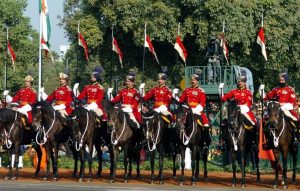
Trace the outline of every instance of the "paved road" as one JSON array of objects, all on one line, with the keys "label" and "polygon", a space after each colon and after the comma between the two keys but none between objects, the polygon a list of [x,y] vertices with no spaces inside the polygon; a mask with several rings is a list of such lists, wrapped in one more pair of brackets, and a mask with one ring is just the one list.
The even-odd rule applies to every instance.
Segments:
[{"label": "paved road", "polygon": [[[135,191],[139,190],[148,191],[152,190],[167,191],[173,190],[188,191],[198,190],[205,191],[210,191],[214,190],[218,191],[232,191],[233,189],[229,187],[215,187],[195,186],[197,187],[189,186],[179,186],[159,185],[155,184],[151,185],[146,185],[124,184],[120,183],[110,184],[97,184],[99,185],[84,183],[85,184],[73,182],[75,183],[55,182],[39,182],[17,181],[0,181],[0,190],[3,191],[42,191],[40,190],[47,191],[51,191],[55,190],[64,191],[80,191],[78,190],[87,191]],[[247,188],[247,191],[250,190],[256,191],[257,190],[271,190],[266,188]]]}]

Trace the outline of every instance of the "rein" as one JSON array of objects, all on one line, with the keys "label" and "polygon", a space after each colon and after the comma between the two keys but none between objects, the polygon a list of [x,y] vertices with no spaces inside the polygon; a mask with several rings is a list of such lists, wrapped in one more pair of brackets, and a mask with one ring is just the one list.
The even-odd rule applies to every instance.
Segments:
[{"label": "rein", "polygon": [[[161,125],[161,121],[159,117],[158,125],[158,129],[157,133],[158,132],[154,141],[152,137],[151,138],[153,144],[151,149],[150,147],[150,139],[147,139],[147,143],[149,151],[151,152],[156,149],[156,147],[160,133]],[[148,120],[146,123],[147,127],[147,133],[146,137],[148,138],[149,133],[148,122],[149,124]],[[145,119],[153,119],[154,117],[154,115],[150,117],[142,117]]]},{"label": "rein", "polygon": [[7,133],[6,129],[4,127],[5,139],[5,144],[8,149],[11,148],[12,144],[11,140],[10,139],[10,134],[15,125],[14,125],[17,118],[17,111],[15,114],[15,119],[13,123],[10,128],[9,132]]},{"label": "rein", "polygon": [[114,139],[113,136],[116,131],[115,128],[113,130],[111,134],[111,142],[113,145],[117,145],[119,140],[122,136],[125,130],[126,126],[126,120],[125,113],[122,115],[124,115],[123,126],[121,133],[117,139],[113,140]]},{"label": "rein", "polygon": [[83,144],[83,140],[87,130],[89,123],[89,115],[87,110],[86,112],[87,116],[87,120],[85,129],[83,135],[81,136],[79,144],[78,143],[77,139],[75,142],[75,149],[78,151],[82,148]]},{"label": "rein", "polygon": [[[45,132],[45,128],[43,124],[42,129],[40,128],[41,126],[39,128],[37,132],[36,139],[36,143],[41,146],[42,145],[43,145],[47,142],[48,134],[53,127],[56,119],[56,115],[55,112],[56,114],[55,110],[53,113],[53,120],[51,124],[51,125],[46,133]],[[42,132],[43,134],[44,135],[42,140],[40,141],[39,142],[39,137]]]}]

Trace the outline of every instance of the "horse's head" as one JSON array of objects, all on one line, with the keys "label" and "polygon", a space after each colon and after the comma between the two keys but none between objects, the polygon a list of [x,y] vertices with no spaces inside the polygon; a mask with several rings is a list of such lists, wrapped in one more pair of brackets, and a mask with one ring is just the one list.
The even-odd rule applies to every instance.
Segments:
[{"label": "horse's head", "polygon": [[79,138],[81,129],[83,129],[85,128],[87,124],[87,119],[90,123],[91,120],[88,118],[93,117],[89,113],[84,107],[80,106],[77,106],[73,111],[71,117],[70,115],[71,121],[71,123],[73,134],[75,138]]},{"label": "horse's head", "polygon": [[279,122],[282,115],[281,116],[282,109],[281,111],[279,102],[273,101],[269,101],[267,105],[267,109],[269,117],[269,122],[270,128],[274,128],[278,127]]},{"label": "horse's head", "polygon": [[34,104],[32,111],[32,126],[34,130],[38,130],[41,125],[43,121],[44,119],[45,121],[45,116],[53,116],[54,111],[55,112],[52,106],[49,102],[43,101],[41,101]]},{"label": "horse's head", "polygon": [[111,109],[107,110],[108,116],[108,125],[114,128],[115,128],[117,123],[118,123],[118,119],[121,119],[120,113],[121,114],[124,112],[118,107],[112,107],[114,108],[109,108]]},{"label": "horse's head", "polygon": [[239,125],[240,120],[239,117],[240,113],[241,115],[240,108],[237,104],[235,100],[231,100],[233,101],[229,101],[228,104],[227,108],[228,110],[228,122],[227,120],[229,127],[234,129],[238,127]]},{"label": "horse's head", "polygon": [[185,126],[189,120],[189,116],[191,115],[191,109],[186,105],[179,105],[179,106],[176,112],[176,126],[182,129],[184,129]]}]

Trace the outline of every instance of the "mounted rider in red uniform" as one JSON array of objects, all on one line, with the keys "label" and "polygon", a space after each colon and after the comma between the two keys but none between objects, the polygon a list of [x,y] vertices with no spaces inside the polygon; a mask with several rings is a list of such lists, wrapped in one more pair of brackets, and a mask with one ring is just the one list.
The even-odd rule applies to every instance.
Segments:
[{"label": "mounted rider in red uniform", "polygon": [[241,112],[245,117],[253,126],[256,125],[256,121],[257,122],[254,114],[251,110],[253,97],[252,93],[246,86],[247,77],[242,75],[240,75],[237,80],[237,82],[238,88],[230,91],[220,99],[224,102],[234,99],[241,110]]},{"label": "mounted rider in red uniform", "polygon": [[41,88],[42,99],[47,101],[51,102],[55,100],[53,108],[60,113],[60,114],[62,118],[60,119],[64,122],[66,122],[66,117],[72,113],[73,109],[71,106],[72,100],[72,91],[70,87],[68,85],[69,81],[69,77],[67,74],[61,73],[59,74],[60,86],[53,91],[49,96],[44,92],[44,88]]},{"label": "mounted rider in red uniform", "polygon": [[204,152],[208,152],[208,146],[210,141],[209,130],[209,121],[204,110],[206,106],[206,96],[205,91],[201,88],[200,88],[198,83],[201,78],[201,75],[202,71],[198,69],[196,69],[193,74],[191,78],[191,87],[185,89],[179,99],[177,96],[179,90],[174,88],[173,93],[173,97],[180,103],[185,103],[190,107],[192,111],[195,116],[197,124],[200,126],[204,127],[204,136],[203,134],[204,140],[204,149],[203,147]]},{"label": "mounted rider in red uniform", "polygon": [[31,107],[35,102],[36,104],[37,96],[36,91],[32,88],[32,84],[33,80],[32,76],[28,75],[27,75],[24,80],[25,84],[25,87],[21,88],[16,94],[12,99],[12,97],[8,95],[8,90],[5,90],[4,92],[4,96],[6,96],[6,101],[7,103],[14,102],[18,102],[19,105],[18,106],[17,111],[23,114],[27,117],[27,120],[26,127],[30,126],[32,122],[32,107]]},{"label": "mounted rider in red uniform", "polygon": [[112,88],[109,88],[107,92],[108,96],[112,103],[121,103],[121,107],[124,112],[128,114],[129,115],[126,115],[129,126],[130,126],[135,130],[136,130],[140,128],[141,120],[141,114],[138,110],[139,103],[140,99],[140,94],[138,90],[134,87],[135,77],[135,72],[134,70],[130,70],[128,76],[127,74],[125,82],[126,86],[127,87],[119,91],[117,95],[113,98],[112,93]]},{"label": "mounted rider in red uniform", "polygon": [[78,92],[79,83],[76,83],[73,88],[73,92],[76,97],[78,94],[78,100],[82,100],[86,99],[86,105],[84,106],[87,110],[92,111],[94,112],[96,117],[101,121],[107,121],[107,115],[104,109],[102,104],[104,96],[104,90],[103,86],[99,84],[102,80],[100,74],[102,73],[102,69],[100,67],[96,67],[93,72],[92,72],[90,77],[91,81],[91,84],[85,86],[81,93],[79,95]]},{"label": "mounted rider in red uniform", "polygon": [[[294,127],[293,130],[294,144],[298,146],[299,134],[299,117],[296,110],[295,111],[295,106],[297,105],[296,101],[296,97],[295,90],[291,87],[287,85],[289,78],[287,73],[281,73],[279,76],[279,86],[276,87],[271,90],[264,98],[265,101],[270,100],[275,100],[279,102],[282,110],[288,119],[292,127]],[[268,132],[265,134],[269,134],[269,129],[263,129]],[[267,145],[268,149],[271,145]],[[267,139],[269,139],[269,136],[267,136]],[[264,88],[259,88],[262,89]]]},{"label": "mounted rider in red uniform", "polygon": [[[158,83],[159,85],[151,89],[143,98],[143,100],[147,101],[153,99],[154,101],[153,110],[159,113],[163,113],[162,114],[167,117],[163,117],[165,121],[169,123],[170,124],[173,120],[173,116],[171,112],[170,113],[169,108],[172,98],[172,91],[166,85],[167,78],[168,78],[166,73],[168,68],[164,67],[162,69],[162,73],[158,73]],[[144,95],[144,88],[144,84],[140,84],[140,92],[143,92],[142,95]]]}]

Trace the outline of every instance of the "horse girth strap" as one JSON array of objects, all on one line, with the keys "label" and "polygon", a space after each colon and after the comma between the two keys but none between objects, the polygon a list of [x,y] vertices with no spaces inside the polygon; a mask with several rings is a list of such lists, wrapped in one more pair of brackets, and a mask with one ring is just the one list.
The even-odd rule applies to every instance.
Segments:
[{"label": "horse girth strap", "polygon": [[251,125],[246,125],[244,122],[243,124],[245,128],[245,129],[250,130],[254,127]]}]

